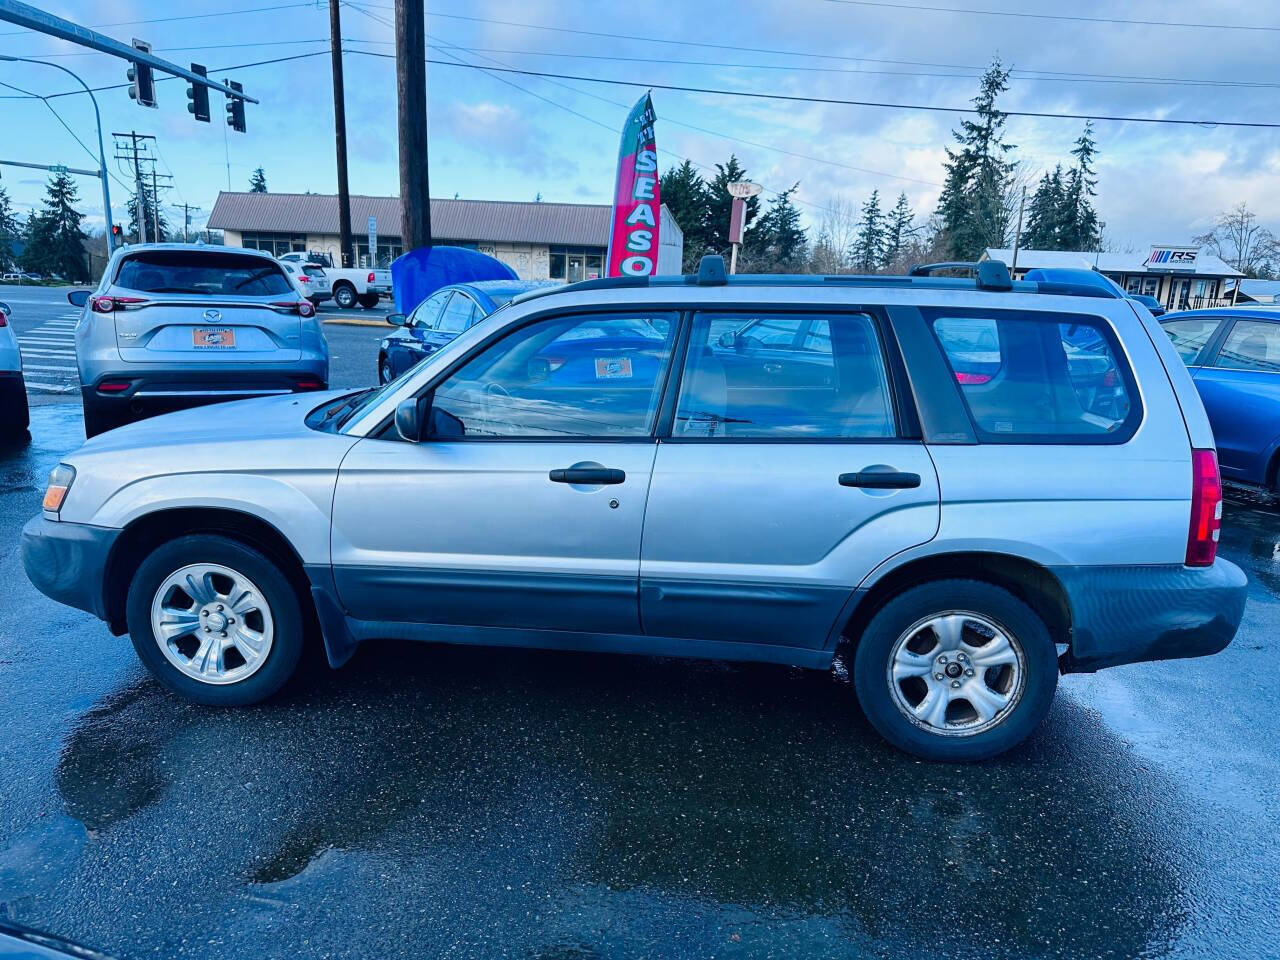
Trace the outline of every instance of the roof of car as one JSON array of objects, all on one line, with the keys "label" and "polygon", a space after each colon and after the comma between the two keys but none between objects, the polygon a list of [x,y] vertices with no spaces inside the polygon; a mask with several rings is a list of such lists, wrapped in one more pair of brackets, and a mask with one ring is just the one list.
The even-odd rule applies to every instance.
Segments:
[{"label": "roof of car", "polygon": [[238,255],[245,255],[268,260],[274,260],[271,254],[257,249],[197,243],[167,243],[130,244],[119,248],[119,254],[124,255],[156,251],[171,251],[217,253],[228,253]]},{"label": "roof of car", "polygon": [[459,289],[475,295],[477,299],[485,299],[489,301],[490,306],[501,302],[505,302],[520,294],[546,287],[559,287],[564,285],[556,281],[530,280],[487,280],[452,284],[443,289]]},{"label": "roof of car", "polygon": [[1197,317],[1218,317],[1237,316],[1252,317],[1260,319],[1280,320],[1280,306],[1248,303],[1242,303],[1238,305],[1177,311],[1171,311],[1158,318],[1159,322],[1164,323],[1172,320]]}]

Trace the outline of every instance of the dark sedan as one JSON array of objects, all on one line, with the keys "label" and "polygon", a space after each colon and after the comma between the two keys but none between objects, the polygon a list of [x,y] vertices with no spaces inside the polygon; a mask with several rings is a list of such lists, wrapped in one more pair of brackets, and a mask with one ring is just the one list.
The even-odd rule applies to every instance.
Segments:
[{"label": "dark sedan", "polygon": [[379,383],[385,383],[395,378],[521,293],[547,286],[555,281],[491,280],[454,284],[443,287],[416,307],[409,315],[391,314],[386,319],[398,328],[381,342],[378,360]]},{"label": "dark sedan", "polygon": [[1276,490],[1280,455],[1280,309],[1241,306],[1169,313],[1159,321],[1190,370],[1212,426],[1223,477]]}]

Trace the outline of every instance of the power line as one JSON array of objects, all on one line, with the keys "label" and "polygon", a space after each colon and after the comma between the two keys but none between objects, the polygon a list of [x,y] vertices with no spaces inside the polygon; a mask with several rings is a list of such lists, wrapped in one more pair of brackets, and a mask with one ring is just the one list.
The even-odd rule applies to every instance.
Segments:
[{"label": "power line", "polygon": [[[271,47],[325,43],[329,42],[327,38],[318,38],[305,40],[278,40],[234,43],[210,44],[174,47],[154,47],[152,53],[173,53],[195,51],[224,50],[259,47]],[[83,57],[112,56],[96,49],[84,51],[53,53],[42,53],[37,55],[42,59]]]},{"label": "power line", "polygon": [[[223,17],[237,15],[313,6],[309,0],[298,2],[234,10],[226,10],[209,13],[181,15],[171,17],[142,19],[89,25],[94,29],[164,23]],[[10,36],[30,33],[28,29],[0,32],[0,36]]]},{"label": "power line", "polygon": [[1098,17],[1064,14],[1050,14],[1021,11],[1009,11],[890,2],[886,0],[826,0],[826,2],[855,6],[940,13],[1017,18],[1057,21],[1094,23],[1112,25],[1231,30],[1238,31],[1267,31],[1280,32],[1280,25],[1246,24],[1230,24]]},{"label": "power line", "polygon": [[[428,64],[495,71],[522,75],[637,88],[658,89],[689,93],[791,102],[864,107],[884,109],[961,114],[973,114],[975,108],[821,97],[648,82],[642,82],[556,73],[509,67],[489,67],[427,58]],[[999,110],[1003,115],[1045,119],[1063,119],[1211,127],[1228,127],[1270,129],[1280,128],[1280,123],[1256,121],[1209,120],[1115,115],[1095,113],[1071,113],[1047,111]],[[394,60],[394,55],[354,49],[354,54]]]}]

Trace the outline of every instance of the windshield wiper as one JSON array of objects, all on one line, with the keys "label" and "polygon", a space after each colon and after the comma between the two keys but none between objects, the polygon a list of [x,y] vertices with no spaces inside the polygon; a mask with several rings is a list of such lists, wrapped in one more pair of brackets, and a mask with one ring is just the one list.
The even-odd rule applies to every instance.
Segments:
[{"label": "windshield wiper", "polygon": [[363,407],[365,401],[371,394],[380,388],[370,387],[349,396],[327,409],[322,422],[327,422],[334,417],[341,415],[341,417],[335,425],[335,429],[341,429],[359,409]]}]

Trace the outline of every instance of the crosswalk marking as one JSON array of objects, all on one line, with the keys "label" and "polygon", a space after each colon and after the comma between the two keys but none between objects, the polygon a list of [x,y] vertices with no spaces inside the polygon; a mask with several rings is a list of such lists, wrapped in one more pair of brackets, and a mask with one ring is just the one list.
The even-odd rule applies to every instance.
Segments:
[{"label": "crosswalk marking", "polygon": [[17,337],[24,360],[24,377],[28,391],[48,393],[69,393],[79,388],[74,337],[75,321],[79,314],[67,314],[52,320],[47,320]]}]

